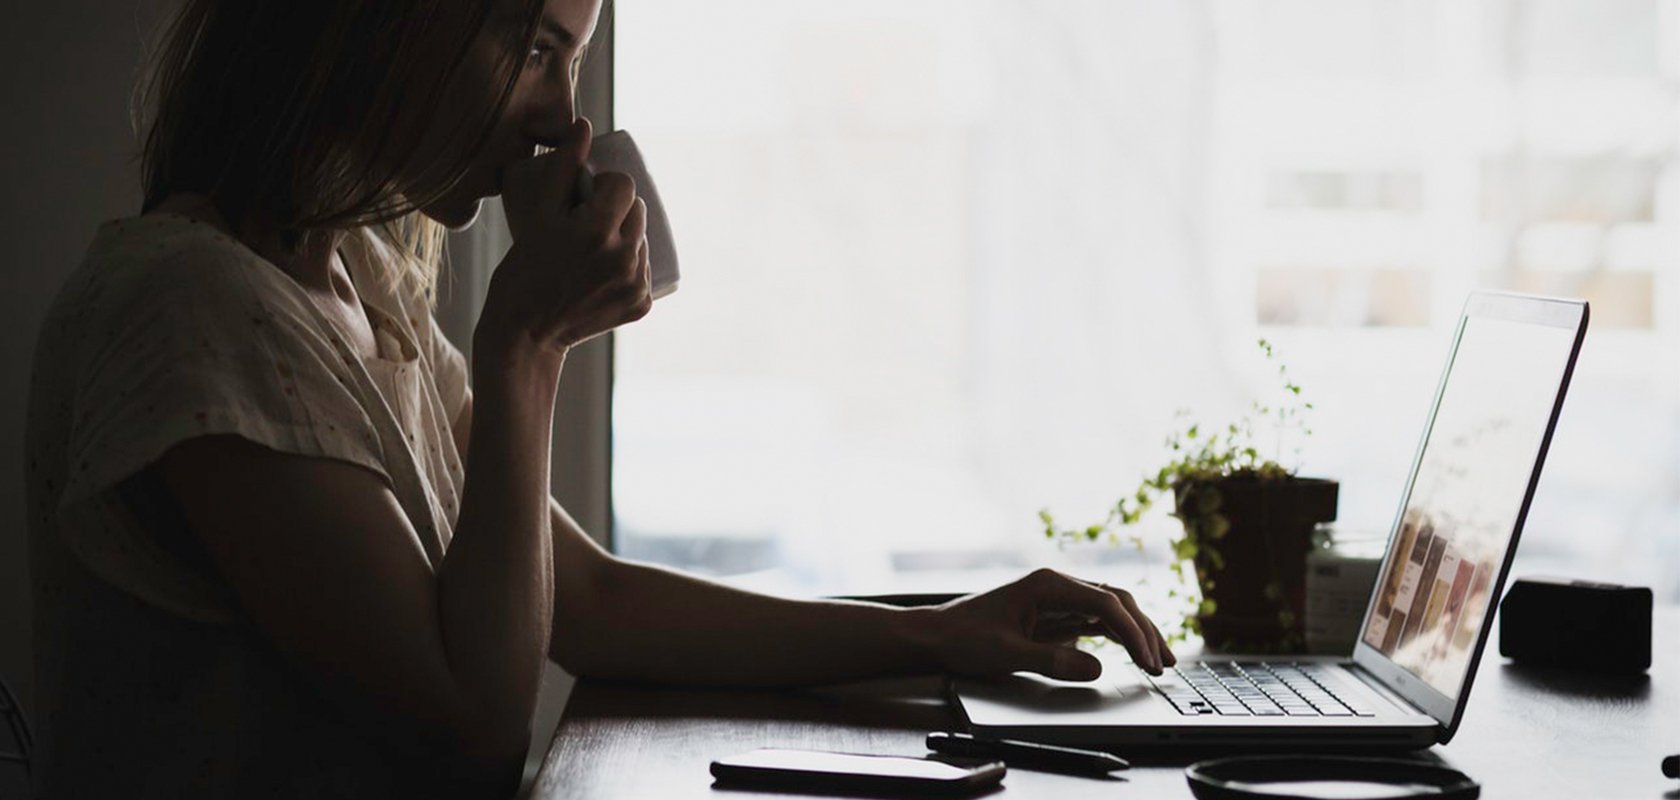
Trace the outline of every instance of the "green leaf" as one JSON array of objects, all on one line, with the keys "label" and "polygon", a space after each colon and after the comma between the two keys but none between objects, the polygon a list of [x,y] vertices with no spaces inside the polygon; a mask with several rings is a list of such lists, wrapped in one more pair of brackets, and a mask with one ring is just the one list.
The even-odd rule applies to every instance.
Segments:
[{"label": "green leaf", "polygon": [[1222,538],[1230,531],[1231,525],[1229,519],[1224,515],[1220,514],[1216,514],[1211,517],[1212,527],[1209,533],[1211,538],[1218,539]]}]

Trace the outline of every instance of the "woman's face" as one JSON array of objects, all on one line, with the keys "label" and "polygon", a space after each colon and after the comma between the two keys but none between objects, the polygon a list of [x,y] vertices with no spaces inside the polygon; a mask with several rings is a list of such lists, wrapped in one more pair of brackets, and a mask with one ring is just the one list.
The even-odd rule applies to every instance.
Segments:
[{"label": "woman's face", "polygon": [[508,52],[523,47],[523,41],[513,41],[522,25],[525,3],[520,0],[496,0],[499,9],[475,44],[475,53],[437,106],[436,119],[446,123],[471,109],[493,104],[502,89],[495,66],[511,55],[524,60],[514,88],[483,147],[473,155],[467,173],[445,196],[421,209],[422,213],[453,230],[465,229],[476,219],[483,198],[501,194],[501,171],[513,161],[532,157],[538,145],[552,145],[577,117],[575,102],[578,70],[598,20],[602,0],[546,0],[529,54]]}]

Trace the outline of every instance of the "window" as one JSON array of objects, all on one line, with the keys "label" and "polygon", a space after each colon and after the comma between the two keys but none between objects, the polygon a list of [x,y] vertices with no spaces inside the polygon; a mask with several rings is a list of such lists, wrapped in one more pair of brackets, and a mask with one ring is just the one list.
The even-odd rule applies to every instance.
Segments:
[{"label": "window", "polygon": [[[684,288],[616,337],[613,486],[618,551],[789,594],[973,589],[1044,562],[1135,585],[1165,554],[1117,548],[1058,551],[1040,536],[1036,511],[1095,521],[1154,464],[1179,408],[1214,422],[1233,417],[1272,383],[1253,341],[1269,337],[1318,407],[1301,469],[1342,481],[1342,527],[1386,535],[1463,297],[1478,286],[1584,296],[1594,303],[1594,322],[1527,528],[1518,569],[1645,583],[1680,599],[1680,177],[1680,5],[1671,0],[1468,2],[1401,0],[1217,0],[1201,3],[866,0],[850,3],[646,0],[617,7],[616,116],[643,144],[667,202],[684,262]],[[1158,543],[1172,521],[1161,517],[1143,534]]]}]

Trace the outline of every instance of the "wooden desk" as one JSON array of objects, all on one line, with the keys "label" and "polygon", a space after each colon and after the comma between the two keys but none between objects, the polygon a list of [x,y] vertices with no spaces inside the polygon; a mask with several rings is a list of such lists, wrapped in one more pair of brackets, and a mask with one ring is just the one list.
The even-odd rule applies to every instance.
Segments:
[{"label": "wooden desk", "polygon": [[[927,731],[956,729],[958,715],[942,698],[939,680],[930,678],[866,683],[803,691],[708,691],[657,689],[584,680],[575,688],[539,774],[532,797],[597,799],[764,798],[776,795],[715,790],[707,768],[713,758],[767,746],[922,756]],[[1463,724],[1453,742],[1427,752],[1482,782],[1484,798],[1680,799],[1680,783],[1659,774],[1660,757],[1680,752],[1680,608],[1657,609],[1653,666],[1648,676],[1611,678],[1516,666],[1493,653],[1484,656]],[[1104,781],[1011,769],[999,797],[1074,798],[1191,798],[1180,761],[1136,766],[1116,780]]]}]

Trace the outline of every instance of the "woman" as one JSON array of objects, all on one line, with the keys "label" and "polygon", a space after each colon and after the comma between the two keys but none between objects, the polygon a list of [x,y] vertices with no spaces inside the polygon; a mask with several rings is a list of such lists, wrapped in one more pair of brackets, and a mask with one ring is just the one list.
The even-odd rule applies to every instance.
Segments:
[{"label": "woman", "polygon": [[[545,656],[576,674],[714,685],[791,685],[914,672],[1004,673],[1024,669],[1070,679],[1094,679],[1101,667],[1069,645],[1077,634],[1108,634],[1151,671],[1174,659],[1127,593],[1046,571],[939,607],[903,610],[858,603],[790,601],[746,593],[603,553],[546,493],[556,383],[570,347],[649,312],[644,206],[626,176],[604,173],[587,203],[569,201],[592,131],[573,109],[576,70],[599,17],[600,0],[246,0],[187,0],[153,74],[142,215],[104,225],[44,323],[32,386],[28,444],[31,545],[37,612],[42,798],[115,794],[219,797],[506,793],[517,783]],[[429,307],[443,229],[471,225],[482,197],[503,196],[515,242],[491,281],[469,366],[438,330]]]}]

